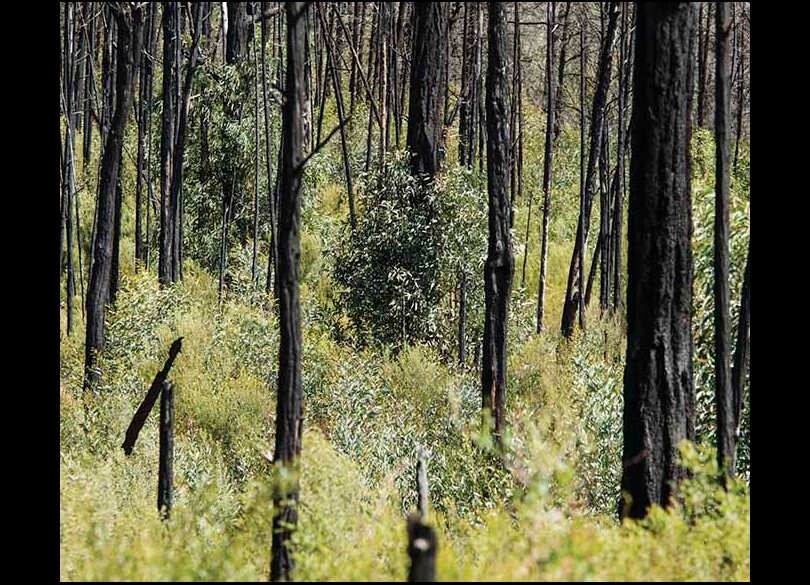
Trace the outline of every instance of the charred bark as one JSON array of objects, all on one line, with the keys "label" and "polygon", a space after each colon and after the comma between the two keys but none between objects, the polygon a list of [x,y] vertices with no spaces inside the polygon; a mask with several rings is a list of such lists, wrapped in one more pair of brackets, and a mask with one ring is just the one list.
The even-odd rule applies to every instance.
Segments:
[{"label": "charred bark", "polygon": [[[280,333],[275,453],[274,462],[280,466],[295,466],[301,450],[302,429],[301,332],[299,293],[300,222],[301,218],[301,184],[306,133],[302,118],[302,111],[308,109],[305,103],[308,99],[304,84],[305,66],[305,16],[308,4],[288,1],[285,6],[287,23],[287,70],[285,91],[286,95],[282,116],[283,152],[281,171],[278,247],[278,279],[277,286]],[[298,488],[297,482],[293,482],[288,491],[278,490],[274,498],[274,510],[271,567],[271,581],[290,580],[293,575],[294,566],[290,548],[291,535],[296,528],[298,516],[297,512]]]},{"label": "charred bark", "polygon": [[730,103],[729,62],[730,2],[716,2],[715,83],[715,207],[714,230],[714,338],[715,397],[717,424],[716,432],[718,465],[728,478],[733,476],[736,468],[736,448],[734,399],[731,382],[730,312],[729,257],[729,229],[730,131],[729,127]]},{"label": "charred bark", "polygon": [[[618,2],[610,2],[607,28],[601,47],[598,70],[598,82],[594,96],[590,124],[590,142],[587,168],[585,173],[581,197],[581,211],[577,228],[577,236],[569,269],[565,301],[563,309],[561,331],[566,338],[572,334],[578,305],[580,309],[580,326],[583,326],[583,299],[582,295],[584,251],[587,245],[598,153],[611,68],[612,58],[612,45],[618,18]],[[573,301],[576,296],[581,299],[576,305]]]},{"label": "charred bark", "polygon": [[[551,203],[551,187],[553,152],[554,137],[557,133],[556,114],[558,108],[556,100],[559,93],[559,85],[555,94],[552,66],[554,61],[552,32],[554,25],[554,2],[547,10],[547,18],[549,22],[546,43],[546,101],[547,116],[545,133],[545,146],[543,168],[543,201],[542,232],[540,262],[540,272],[538,288],[538,298],[536,328],[537,333],[543,332],[544,327],[545,289],[548,255],[548,237]],[[565,27],[570,6],[570,1],[566,7]]]},{"label": "charred bark", "polygon": [[135,56],[140,52],[142,32],[142,17],[140,8],[125,9],[116,7],[115,14],[117,25],[117,49],[116,102],[109,133],[106,138],[101,165],[96,238],[93,249],[94,260],[88,289],[84,376],[84,389],[94,386],[100,379],[96,366],[98,355],[105,348],[104,323],[110,283],[116,181],[122,152],[124,133],[129,110],[132,103],[135,66]]},{"label": "charred bark", "polygon": [[507,335],[508,310],[514,266],[509,226],[509,146],[508,93],[506,70],[508,56],[506,45],[506,17],[505,2],[488,2],[488,28],[489,54],[486,79],[487,139],[487,173],[489,220],[488,254],[485,269],[485,311],[482,378],[482,409],[490,411],[494,422],[494,438],[500,449],[505,426]]},{"label": "charred bark", "polygon": [[678,446],[683,439],[694,440],[695,397],[692,379],[692,236],[690,147],[691,129],[691,40],[696,14],[694,2],[637,3],[637,38],[634,77],[632,144],[628,230],[628,338],[624,379],[623,450],[622,499],[619,505],[620,517],[642,518],[652,504],[668,505],[678,481],[685,477],[685,469],[678,464]]},{"label": "charred bark", "polygon": [[411,154],[411,169],[414,175],[424,175],[433,176],[439,171],[443,121],[442,111],[444,88],[444,79],[443,72],[447,55],[447,15],[446,4],[439,2],[423,2],[414,5],[412,15],[413,38],[411,67],[407,146]]}]

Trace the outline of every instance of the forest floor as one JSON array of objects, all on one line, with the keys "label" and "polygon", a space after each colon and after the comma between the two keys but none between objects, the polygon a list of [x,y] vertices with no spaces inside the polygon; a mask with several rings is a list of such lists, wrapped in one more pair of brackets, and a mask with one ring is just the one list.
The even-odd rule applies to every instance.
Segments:
[{"label": "forest floor", "polygon": [[[437,579],[442,580],[750,580],[750,490],[742,480],[727,492],[718,486],[712,449],[686,445],[683,460],[695,473],[680,489],[678,503],[668,511],[654,509],[645,521],[617,521],[622,437],[622,384],[625,344],[623,317],[599,314],[598,294],[586,313],[587,328],[565,341],[557,332],[576,215],[575,193],[578,171],[562,151],[549,252],[547,332],[533,333],[537,283],[537,215],[525,286],[520,286],[523,248],[518,248],[510,318],[508,384],[509,456],[504,470],[480,431],[480,377],[473,367],[461,371],[439,347],[417,343],[396,353],[384,347],[359,349],[352,341],[339,339],[324,291],[333,286],[325,220],[344,221],[347,207],[338,194],[339,171],[327,173],[305,202],[302,262],[302,305],[304,424],[298,531],[294,534],[298,580],[406,580],[406,514],[416,508],[415,455],[417,444],[429,448],[430,520],[438,532]],[[82,393],[83,322],[67,337],[63,294],[60,369],[60,578],[66,580],[266,580],[269,574],[274,470],[267,459],[273,447],[278,333],[272,302],[250,282],[250,245],[231,251],[233,281],[220,305],[216,277],[189,258],[180,285],[160,289],[154,270],[135,272],[131,202],[125,204],[121,292],[108,318],[103,387]],[[151,414],[130,458],[119,447],[132,416],[177,336],[184,336],[183,349],[169,375],[175,386],[174,503],[170,520],[160,521],[156,506],[158,455],[157,415]],[[705,242],[711,240],[710,169],[699,162],[710,159],[711,149],[698,136],[695,189],[695,272],[712,267]],[[739,291],[740,253],[748,239],[747,185],[737,187],[733,232],[745,234],[732,242],[733,291]],[[712,312],[702,293],[711,283],[696,275],[696,326]],[[712,390],[703,371],[698,337],[695,376],[700,401]],[[527,222],[526,201],[516,207],[516,239]],[[540,172],[527,172],[527,193],[539,184]]]}]

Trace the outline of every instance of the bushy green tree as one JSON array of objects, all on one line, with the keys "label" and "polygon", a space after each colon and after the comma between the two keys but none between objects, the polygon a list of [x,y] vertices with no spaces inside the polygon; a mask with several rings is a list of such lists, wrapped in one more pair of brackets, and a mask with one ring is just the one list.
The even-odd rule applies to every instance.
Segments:
[{"label": "bushy green tree", "polygon": [[[400,348],[409,343],[420,341],[440,342],[446,348],[451,347],[455,321],[451,306],[441,304],[456,289],[460,273],[467,272],[469,282],[476,282],[485,251],[486,222],[484,194],[475,188],[475,180],[469,172],[454,168],[427,184],[412,176],[405,157],[396,154],[381,169],[365,178],[358,199],[361,209],[357,229],[349,234],[337,254],[335,273],[341,292],[340,298],[357,331],[360,341],[365,344],[375,341]],[[467,302],[474,307],[475,289],[473,285],[472,302]]]}]

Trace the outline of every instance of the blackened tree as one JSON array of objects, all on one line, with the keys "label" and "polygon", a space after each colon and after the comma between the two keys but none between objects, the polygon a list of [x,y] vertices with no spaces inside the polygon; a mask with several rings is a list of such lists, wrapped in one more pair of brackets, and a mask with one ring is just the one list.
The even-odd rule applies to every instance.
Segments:
[{"label": "blackened tree", "polygon": [[715,345],[714,350],[717,457],[720,468],[729,476],[734,475],[736,446],[734,402],[731,381],[731,363],[729,298],[730,294],[729,275],[729,184],[730,130],[728,125],[730,110],[729,58],[730,38],[730,2],[716,2],[715,85],[715,142],[716,146],[715,175],[714,269],[714,305]]},{"label": "blackened tree", "polygon": [[652,504],[668,505],[677,482],[686,474],[678,462],[678,445],[683,439],[693,440],[695,403],[692,370],[692,234],[690,152],[691,124],[691,42],[697,7],[691,2],[654,3],[638,2],[637,7],[637,38],[634,78],[632,145],[628,215],[628,240],[627,352],[624,377],[623,452],[622,490],[630,502],[620,502],[619,516],[643,517]]},{"label": "blackened tree", "polygon": [[484,275],[485,297],[485,311],[482,374],[482,408],[491,412],[494,423],[494,438],[501,445],[505,421],[508,306],[514,269],[514,262],[509,225],[510,206],[509,195],[509,126],[508,91],[506,75],[507,54],[506,39],[506,11],[504,2],[488,2],[488,37],[489,49],[486,80],[487,166],[489,224],[488,251]]},{"label": "blackened tree", "polygon": [[[306,140],[302,111],[309,107],[303,104],[308,98],[304,83],[305,66],[305,18],[308,4],[300,2],[285,2],[287,26],[287,65],[285,97],[282,113],[283,147],[279,213],[277,287],[280,333],[274,463],[280,466],[294,466],[301,450],[302,426],[301,333],[299,294],[300,224],[301,218],[301,182],[303,171],[304,147]],[[271,581],[290,580],[294,566],[290,548],[290,538],[297,524],[298,483],[294,480],[288,490],[279,489],[274,496],[274,508],[271,567]]]},{"label": "blackened tree", "polygon": [[440,153],[443,123],[442,108],[444,96],[444,72],[447,55],[447,4],[440,2],[421,2],[414,4],[412,15],[413,38],[411,66],[407,146],[411,154],[411,171],[416,175],[426,174],[430,176],[435,175],[441,165]]},{"label": "blackened tree", "polygon": [[114,3],[111,8],[117,22],[117,51],[116,100],[109,131],[106,136],[101,163],[96,235],[93,247],[93,263],[87,294],[87,320],[85,350],[84,383],[85,390],[99,381],[99,375],[96,366],[98,354],[104,349],[104,326],[111,276],[112,264],[116,186],[123,146],[124,132],[134,93],[135,60],[141,49],[142,27],[142,8]]}]

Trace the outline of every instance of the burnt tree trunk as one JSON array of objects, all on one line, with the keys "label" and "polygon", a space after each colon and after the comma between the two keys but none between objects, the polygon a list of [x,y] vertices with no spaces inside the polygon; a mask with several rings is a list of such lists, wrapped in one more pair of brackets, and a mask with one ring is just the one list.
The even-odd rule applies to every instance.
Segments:
[{"label": "burnt tree trunk", "polygon": [[168,2],[164,4],[163,21],[163,107],[160,151],[161,161],[161,191],[160,214],[159,257],[158,275],[160,284],[165,286],[172,282],[172,275],[174,244],[174,214],[171,195],[175,137],[175,115],[174,110],[175,80],[174,69],[180,65],[176,61],[176,44],[179,40],[176,2]]},{"label": "burnt tree trunk", "polygon": [[[274,190],[274,183],[272,175],[272,146],[270,116],[270,103],[268,99],[267,48],[267,23],[264,19],[261,24],[261,33],[262,53],[261,57],[262,79],[262,91],[264,111],[265,159],[270,220],[270,252],[268,256],[268,267],[265,291],[268,295],[272,290],[274,280],[273,275],[277,265],[276,232],[276,208]],[[262,2],[262,12],[266,10],[267,2]]]},{"label": "burnt tree trunk", "polygon": [[[285,91],[286,95],[282,117],[283,149],[281,172],[278,245],[278,279],[277,286],[280,332],[275,451],[274,462],[280,466],[295,466],[301,450],[302,428],[301,331],[299,297],[299,274],[302,164],[306,139],[302,113],[307,107],[304,102],[309,99],[304,85],[305,65],[305,16],[308,4],[288,1],[285,5],[287,24],[287,70]],[[271,569],[271,581],[290,580],[294,569],[290,548],[290,540],[297,523],[298,486],[296,481],[285,494],[280,490],[274,495],[274,508]]]},{"label": "burnt tree trunk", "polygon": [[165,380],[162,385],[160,410],[159,433],[159,463],[158,486],[158,498],[157,507],[162,519],[168,519],[171,513],[173,489],[173,460],[174,448],[173,434],[174,412],[174,389],[172,383]]},{"label": "burnt tree trunk", "polygon": [[568,42],[568,25],[571,6],[572,2],[566,2],[565,11],[563,16],[562,27],[560,33],[560,53],[557,80],[556,92],[554,102],[555,106],[554,119],[555,121],[553,139],[555,143],[558,138],[561,130],[561,115],[565,70],[567,60],[566,53]]},{"label": "burnt tree trunk", "polygon": [[411,169],[414,175],[423,175],[434,176],[439,169],[443,122],[442,110],[443,100],[443,73],[447,56],[447,5],[440,2],[421,2],[413,5],[412,18],[413,35],[408,118],[407,146],[411,156]]},{"label": "burnt tree trunk", "polygon": [[113,225],[113,234],[110,279],[110,287],[108,300],[108,304],[112,305],[116,302],[120,281],[120,251],[121,229],[121,218],[123,199],[122,174],[123,174],[123,157],[120,156],[118,169],[116,176]]},{"label": "burnt tree trunk", "polygon": [[625,497],[619,504],[620,517],[642,518],[652,504],[667,506],[678,481],[685,477],[685,469],[678,465],[678,445],[683,439],[694,440],[695,397],[692,379],[692,236],[690,139],[691,135],[691,42],[696,13],[694,2],[637,3],[637,23],[628,230],[629,244],[627,314],[628,333],[624,387],[622,491]]},{"label": "burnt tree trunk", "polygon": [[611,207],[610,187],[608,161],[610,157],[607,121],[603,120],[601,144],[599,159],[600,189],[600,231],[599,238],[602,243],[602,253],[600,261],[600,315],[607,311],[610,294],[610,261],[612,257],[611,243],[612,239],[610,231]]},{"label": "burnt tree trunk", "polygon": [[93,103],[97,96],[93,63],[95,51],[95,20],[91,20],[95,7],[95,2],[86,2],[82,17],[82,26],[86,49],[85,56],[86,62],[85,69],[85,87],[84,91],[86,103],[83,107],[83,165],[86,169],[90,160],[92,151],[92,131]]},{"label": "burnt tree trunk", "polygon": [[732,389],[734,397],[735,437],[739,435],[739,430],[743,405],[743,396],[750,351],[750,234],[749,237],[749,246],[744,275],[739,311],[739,319],[732,373]]},{"label": "burnt tree trunk", "polygon": [[466,162],[467,158],[467,145],[470,103],[471,88],[470,73],[470,57],[468,49],[470,45],[470,32],[472,29],[469,24],[471,11],[467,9],[469,3],[464,2],[462,37],[461,45],[462,49],[461,54],[461,93],[459,101],[458,154],[459,165],[463,167],[467,166]]},{"label": "burnt tree trunk", "polygon": [[593,196],[599,145],[610,76],[612,57],[611,47],[617,26],[619,2],[610,2],[608,24],[601,48],[598,69],[598,80],[593,102],[590,124],[590,141],[587,167],[585,173],[581,197],[581,211],[577,228],[577,236],[570,264],[561,327],[562,334],[567,337],[572,334],[577,308],[580,310],[580,324],[582,328],[584,299],[582,295],[584,251],[587,245]]},{"label": "burnt tree trunk", "polygon": [[[329,30],[325,29],[325,49],[327,56],[328,66],[330,70],[337,109],[338,121],[340,129],[341,145],[350,214],[350,221],[353,231],[357,226],[356,214],[347,135],[346,131],[343,98],[341,89],[339,72],[335,55],[338,52],[334,41]],[[323,28],[325,22],[320,7],[315,7]]]},{"label": "burnt tree trunk", "polygon": [[[138,88],[139,94],[136,113],[137,131],[136,193],[135,208],[135,248],[136,270],[144,260],[143,225],[143,195],[146,146],[145,142],[146,118],[146,110],[150,97],[147,93],[149,87],[147,65],[148,58],[144,50],[136,57],[138,68]],[[151,12],[155,5],[147,5],[146,10],[148,15],[145,35],[147,44],[151,34]]]},{"label": "burnt tree trunk", "polygon": [[593,256],[585,289],[584,302],[587,307],[589,305],[592,293],[593,284],[595,279],[596,269],[602,256],[603,238],[600,234],[595,247]]},{"label": "burnt tree trunk", "polygon": [[488,251],[484,277],[485,295],[485,312],[482,378],[482,409],[490,411],[494,422],[494,437],[497,445],[501,447],[505,421],[508,307],[514,270],[514,261],[509,226],[509,143],[508,92],[506,74],[507,56],[506,39],[506,11],[504,2],[488,2],[488,33],[489,51],[486,80],[488,222],[489,226]]},{"label": "burnt tree trunk", "polygon": [[251,270],[251,281],[254,288],[258,283],[258,251],[259,229],[259,201],[261,164],[260,143],[260,124],[259,120],[260,112],[259,87],[259,75],[257,38],[252,39],[254,86],[254,158],[255,184],[253,218],[253,236]]},{"label": "burnt tree trunk", "polygon": [[730,312],[729,257],[729,180],[730,130],[728,125],[730,110],[729,58],[730,2],[716,2],[715,83],[715,198],[714,241],[714,338],[715,396],[717,424],[716,441],[719,468],[729,477],[734,476],[736,448],[734,402],[731,384]]},{"label": "burnt tree trunk", "polygon": [[149,56],[146,60],[148,86],[146,92],[149,103],[146,113],[147,143],[146,162],[147,202],[146,206],[144,258],[145,267],[148,272],[150,264],[150,252],[152,245],[150,226],[151,211],[155,210],[155,215],[159,217],[157,210],[157,202],[154,191],[154,183],[152,174],[153,168],[152,161],[153,133],[152,135],[153,126],[152,122],[153,110],[151,103],[154,85],[154,59],[157,52],[157,40],[158,36],[157,21],[157,7],[152,5],[149,21],[149,35],[147,39],[147,45],[149,52]]},{"label": "burnt tree trunk", "polygon": [[467,307],[467,272],[462,272],[459,279],[459,314],[458,337],[458,359],[459,367],[464,369],[466,361],[466,329]]},{"label": "burnt tree trunk", "polygon": [[103,151],[99,184],[97,230],[93,250],[94,260],[88,288],[84,375],[84,388],[88,389],[99,381],[96,363],[98,355],[105,348],[104,323],[110,283],[116,181],[123,147],[124,132],[129,110],[132,104],[135,66],[135,56],[139,54],[141,46],[142,28],[141,8],[135,8],[125,12],[122,8],[115,8],[118,35],[117,42],[118,59],[116,81],[117,88],[115,108]]},{"label": "burnt tree trunk", "polygon": [[627,49],[628,26],[627,17],[627,3],[622,3],[620,46],[620,60],[617,97],[618,101],[617,153],[617,164],[615,174],[615,180],[616,186],[613,213],[613,250],[614,258],[612,263],[613,271],[613,290],[612,305],[614,311],[618,311],[620,306],[621,292],[621,268],[623,239],[622,237],[623,203],[625,188],[625,151],[627,139],[625,129],[625,115],[627,92],[629,85],[628,75],[629,67],[629,59]]},{"label": "burnt tree trunk", "polygon": [[[182,212],[183,208],[181,198],[182,176],[182,164],[184,155],[188,121],[188,111],[191,95],[193,78],[198,60],[198,52],[202,26],[202,10],[199,3],[192,4],[194,27],[191,51],[182,88],[177,87],[177,122],[174,146],[172,150],[172,163],[170,197],[174,238],[173,243],[171,270],[171,279],[173,283],[181,279],[182,241]],[[179,59],[176,64],[178,74],[180,65]]]},{"label": "burnt tree trunk", "polygon": [[740,27],[739,38],[740,52],[737,78],[737,105],[735,137],[735,145],[733,161],[733,169],[736,174],[739,161],[740,143],[742,132],[745,90],[746,54],[744,48],[744,37],[741,17],[739,27]]},{"label": "burnt tree trunk", "polygon": [[702,41],[699,53],[698,70],[698,127],[703,128],[707,127],[708,105],[708,95],[707,90],[709,83],[709,73],[710,69],[708,65],[710,52],[710,39],[711,25],[713,14],[714,2],[700,3],[706,5],[706,13],[705,24],[701,12],[699,23],[699,28],[704,25],[705,29],[701,37]]},{"label": "burnt tree trunk", "polygon": [[[556,119],[557,105],[556,100],[559,94],[559,85],[555,94],[552,66],[554,61],[553,48],[553,36],[551,32],[554,26],[554,3],[547,9],[548,29],[546,43],[546,105],[547,113],[543,171],[543,207],[539,281],[536,328],[536,333],[544,331],[544,322],[545,294],[548,253],[548,236],[551,202],[551,186],[554,137],[557,133]],[[566,7],[566,22],[570,6],[570,1]],[[563,49],[565,44],[563,40]]]},{"label": "burnt tree trunk", "polygon": [[247,54],[248,43],[252,37],[253,28],[252,19],[248,14],[249,2],[227,2],[227,6],[228,24],[226,36],[226,63],[230,65],[236,64],[239,61]]}]

